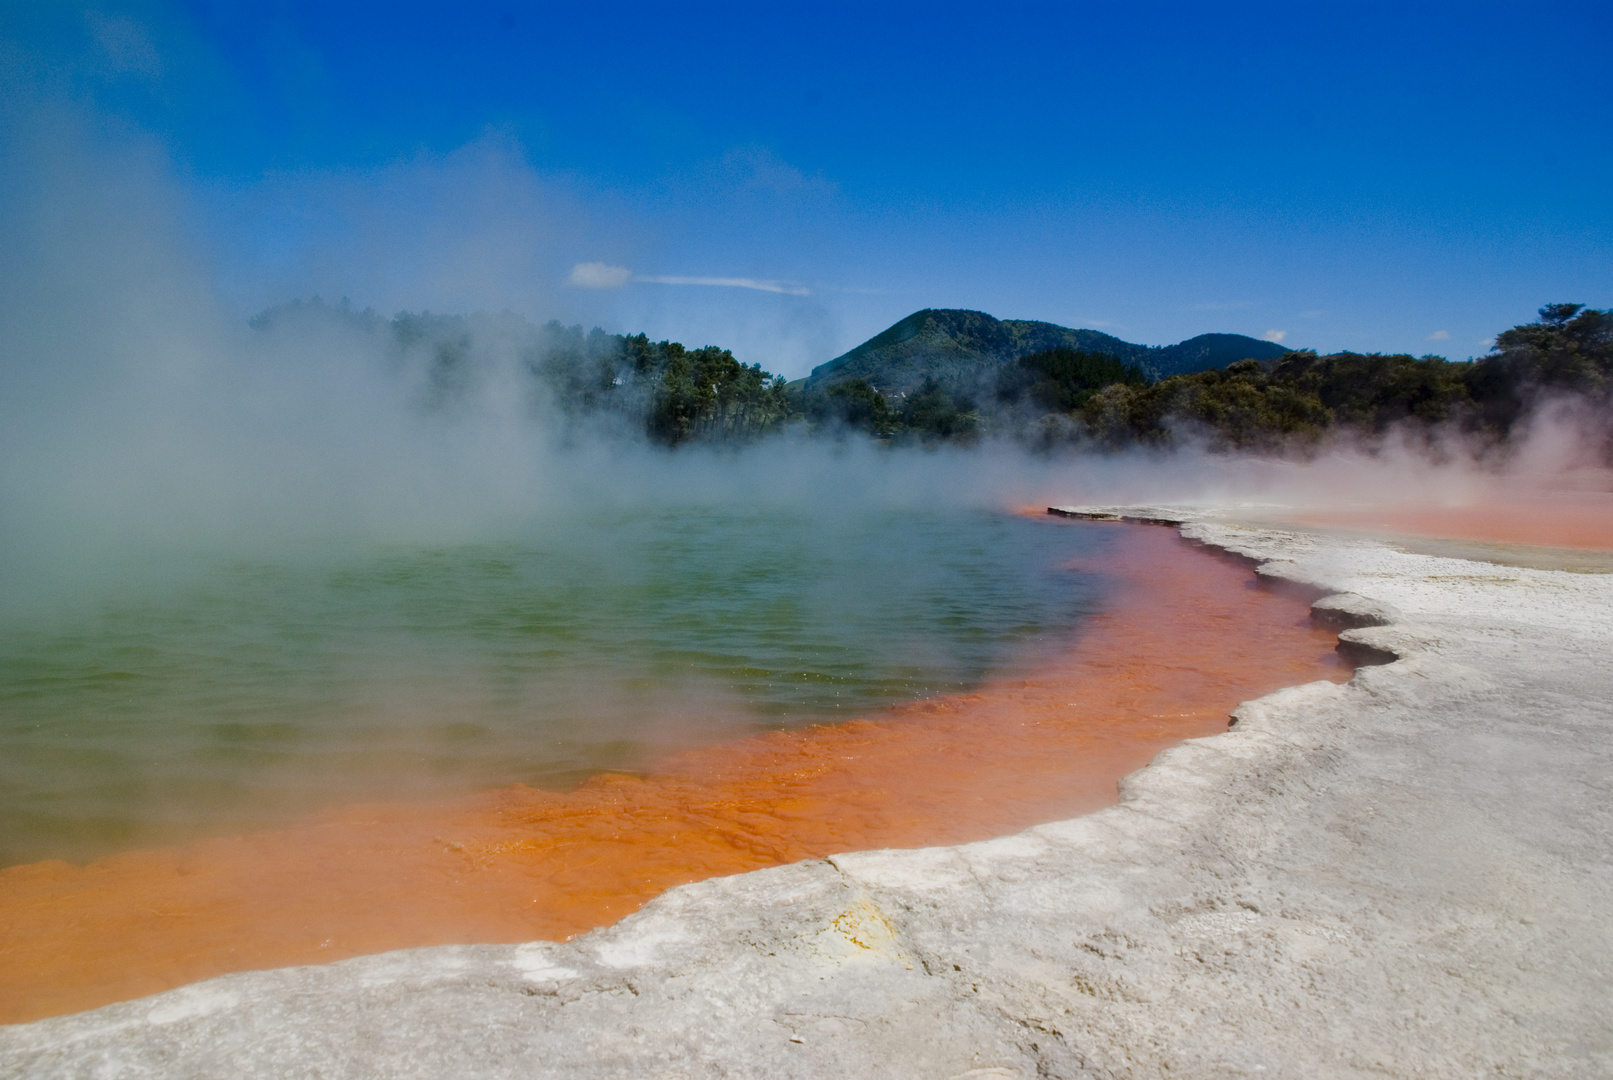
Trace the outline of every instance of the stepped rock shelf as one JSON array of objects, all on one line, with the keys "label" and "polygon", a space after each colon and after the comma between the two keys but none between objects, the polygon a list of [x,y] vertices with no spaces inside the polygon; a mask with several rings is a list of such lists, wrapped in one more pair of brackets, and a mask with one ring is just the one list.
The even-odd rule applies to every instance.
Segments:
[{"label": "stepped rock shelf", "polygon": [[1341,645],[1368,661],[1348,683],[1297,686],[1240,706],[1228,734],[1181,743],[1123,782],[1121,803],[1107,810],[965,847],[855,853],[679,887],[618,924],[565,943],[421,948],[318,966],[243,973],[76,1015],[0,1029],[0,1075],[11,1077],[846,1077],[1603,1076],[1613,1074],[1613,611],[1613,577],[1413,555],[1382,542],[1239,525],[1210,511],[1077,506],[1064,512],[1172,523],[1188,538],[1251,561],[1261,581],[1312,591],[1315,618],[1342,629]]}]

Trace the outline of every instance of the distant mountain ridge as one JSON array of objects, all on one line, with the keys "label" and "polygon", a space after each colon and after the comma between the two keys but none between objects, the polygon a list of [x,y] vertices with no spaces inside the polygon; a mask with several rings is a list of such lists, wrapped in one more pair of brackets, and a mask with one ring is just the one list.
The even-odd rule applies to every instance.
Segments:
[{"label": "distant mountain ridge", "polygon": [[862,379],[889,397],[916,391],[929,377],[952,393],[973,396],[989,392],[1002,368],[1029,354],[1060,347],[1105,354],[1137,367],[1153,379],[1223,367],[1241,359],[1274,360],[1290,351],[1274,343],[1236,334],[1203,334],[1171,346],[1147,346],[1124,341],[1096,330],[1069,328],[1032,320],[1001,320],[982,312],[958,309],[921,309],[839,357],[813,369],[800,385],[807,390],[822,390],[847,380]]}]

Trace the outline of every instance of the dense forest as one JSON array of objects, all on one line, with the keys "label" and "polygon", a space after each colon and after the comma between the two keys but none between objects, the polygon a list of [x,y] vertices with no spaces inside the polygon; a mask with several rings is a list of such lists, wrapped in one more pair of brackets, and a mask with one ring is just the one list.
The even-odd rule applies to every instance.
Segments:
[{"label": "dense forest", "polygon": [[[1451,362],[1442,357],[1293,351],[1273,360],[1242,359],[1224,367],[1155,379],[1114,357],[1062,348],[1030,354],[1001,369],[995,394],[988,400],[951,401],[931,383],[924,390],[933,399],[922,413],[903,398],[888,402],[863,379],[836,384],[802,410],[810,418],[828,417],[882,439],[965,440],[988,436],[1012,439],[1039,449],[1165,447],[1193,442],[1218,450],[1303,455],[1331,436],[1344,435],[1369,443],[1392,432],[1424,438],[1459,432],[1482,448],[1503,448],[1532,409],[1549,399],[1573,399],[1582,405],[1592,426],[1613,440],[1613,314],[1575,304],[1550,304],[1540,310],[1540,320],[1499,333],[1493,353],[1472,362]],[[1601,448],[1612,459],[1613,441]]]},{"label": "dense forest", "polygon": [[867,378],[830,370],[795,385],[716,346],[698,348],[552,323],[538,327],[512,314],[459,316],[402,313],[390,320],[317,301],[273,308],[253,320],[253,327],[271,336],[334,326],[370,342],[413,382],[415,399],[425,411],[452,413],[489,386],[516,387],[534,411],[560,420],[562,432],[598,429],[632,434],[671,448],[689,443],[741,444],[788,429],[808,435],[930,445],[1006,440],[1045,452],[1204,445],[1216,450],[1302,456],[1340,434],[1367,443],[1390,434],[1429,438],[1457,432],[1483,448],[1502,449],[1535,408],[1550,399],[1574,399],[1605,440],[1602,454],[1613,461],[1613,313],[1576,304],[1547,304],[1537,321],[1502,332],[1489,355],[1467,363],[1426,356],[1297,351],[1160,377],[1139,363],[1153,354],[1123,357],[1061,345],[1009,359],[997,357],[963,384],[922,370],[908,372],[907,389],[887,393]]},{"label": "dense forest", "polygon": [[567,329],[553,322],[544,328],[551,346],[528,357],[529,368],[551,392],[564,413],[575,417],[602,411],[615,413],[638,425],[649,439],[672,447],[688,441],[746,441],[779,429],[792,416],[783,378],[737,361],[728,350],[710,346],[691,350],[674,341],[651,342],[644,336],[605,335],[597,329],[585,339],[577,326]]},{"label": "dense forest", "polygon": [[1215,448],[1301,454],[1331,434],[1344,433],[1369,441],[1392,432],[1426,438],[1458,431],[1483,446],[1503,447],[1534,407],[1550,399],[1577,399],[1606,438],[1613,430],[1613,313],[1572,304],[1550,304],[1539,310],[1540,320],[1499,333],[1493,353],[1471,362],[1451,362],[1436,356],[1293,352],[1268,365],[1246,359],[1220,370],[1177,376],[1144,385],[1110,385],[1095,394],[1074,412],[1083,437],[1101,445],[1169,444],[1187,438],[1201,438]]}]

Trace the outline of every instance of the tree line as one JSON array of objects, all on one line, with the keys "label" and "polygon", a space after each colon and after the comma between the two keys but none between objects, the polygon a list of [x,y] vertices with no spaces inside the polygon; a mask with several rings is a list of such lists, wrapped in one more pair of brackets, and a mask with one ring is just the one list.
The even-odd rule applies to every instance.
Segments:
[{"label": "tree line", "polygon": [[[1613,312],[1571,304],[1549,304],[1539,310],[1539,320],[1501,332],[1490,355],[1469,362],[1396,354],[1290,352],[1274,361],[1243,360],[1222,368],[1153,380],[1114,357],[1059,348],[1029,355],[1003,370],[994,402],[933,402],[889,401],[860,379],[834,386],[821,401],[805,403],[807,418],[827,418],[885,440],[966,441],[985,436],[1009,438],[1040,449],[1166,447],[1192,442],[1217,450],[1302,455],[1333,435],[1346,434],[1369,441],[1394,431],[1429,437],[1454,430],[1487,446],[1504,446],[1536,406],[1551,398],[1577,399],[1604,440],[1603,455],[1613,461]],[[928,383],[922,396],[946,396]]]},{"label": "tree line", "polygon": [[1427,437],[1456,431],[1486,446],[1504,446],[1537,405],[1554,398],[1577,398],[1604,439],[1613,434],[1613,313],[1572,304],[1549,304],[1539,310],[1539,320],[1500,333],[1490,354],[1471,362],[1451,362],[1441,357],[1382,354],[1291,352],[1269,365],[1245,360],[1220,370],[1177,376],[1147,385],[1112,385],[1097,392],[1077,412],[1085,438],[1104,446],[1168,445],[1186,438],[1202,439],[1215,449],[1301,454],[1337,432],[1371,440],[1391,432]]},{"label": "tree line", "polygon": [[1537,320],[1499,333],[1492,353],[1468,363],[1400,354],[1290,352],[1273,361],[1242,360],[1224,368],[1157,379],[1113,356],[1064,348],[1034,352],[1002,367],[993,392],[959,396],[932,378],[910,393],[888,396],[862,378],[808,392],[716,345],[690,349],[679,343],[550,323],[539,327],[511,314],[462,316],[402,313],[391,320],[316,301],[273,308],[252,321],[266,333],[334,322],[379,343],[416,382],[416,398],[424,409],[450,412],[487,382],[489,371],[514,369],[525,374],[534,405],[575,424],[613,425],[670,448],[692,443],[745,443],[791,428],[816,436],[866,436],[885,443],[968,444],[984,439],[1010,440],[1044,451],[1167,447],[1192,442],[1218,450],[1302,455],[1340,432],[1368,440],[1394,431],[1426,434],[1456,431],[1487,445],[1503,447],[1539,403],[1554,397],[1577,399],[1602,433],[1604,456],[1613,461],[1613,312],[1571,304],[1547,304]]}]

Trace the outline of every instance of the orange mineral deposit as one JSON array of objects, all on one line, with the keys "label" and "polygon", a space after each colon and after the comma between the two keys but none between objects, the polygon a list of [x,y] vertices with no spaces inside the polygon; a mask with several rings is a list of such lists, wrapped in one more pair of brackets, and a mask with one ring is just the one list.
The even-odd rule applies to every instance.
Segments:
[{"label": "orange mineral deposit", "polygon": [[[1382,505],[1300,510],[1285,516],[1301,524],[1337,528],[1389,536],[1406,536],[1604,552],[1613,550],[1613,490],[1522,489],[1514,486],[1500,487],[1454,505],[1411,505],[1387,503]],[[1602,480],[1613,484],[1613,475]]]},{"label": "orange mineral deposit", "polygon": [[1123,533],[1100,569],[1120,581],[1107,609],[1087,622],[1078,640],[1032,677],[890,709],[867,719],[778,733],[685,752],[641,777],[604,774],[565,794],[516,786],[431,805],[358,805],[319,815],[294,827],[115,855],[79,867],[52,861],[0,870],[0,1022],[20,1022],[141,996],[230,971],[310,963],[410,946],[564,938],[616,921],[677,884],[856,849],[951,844],[985,838],[1098,809],[1117,800],[1116,781],[1180,739],[1222,732],[1235,705],[1286,685],[1348,677],[1333,653],[1334,637],[1311,627],[1302,601],[1255,588],[1247,568],[1186,544],[1167,528],[1114,524]]}]

